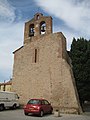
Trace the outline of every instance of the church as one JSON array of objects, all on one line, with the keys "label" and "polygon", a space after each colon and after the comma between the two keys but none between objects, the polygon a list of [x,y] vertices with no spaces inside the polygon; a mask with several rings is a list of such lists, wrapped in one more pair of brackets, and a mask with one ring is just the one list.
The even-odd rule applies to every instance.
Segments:
[{"label": "church", "polygon": [[75,113],[77,114],[81,112],[78,95],[72,70],[71,61],[68,55],[66,48],[66,39],[62,32],[53,33],[52,30],[52,17],[50,16],[45,16],[44,17],[42,13],[36,13],[33,18],[29,21],[25,23],[24,34],[24,41],[23,46],[13,52],[14,54],[13,77],[12,75],[12,90],[16,92],[20,97],[19,101],[22,105],[26,104],[29,99],[32,98],[44,98],[48,100],[52,105],[54,109],[58,109],[63,113]]}]

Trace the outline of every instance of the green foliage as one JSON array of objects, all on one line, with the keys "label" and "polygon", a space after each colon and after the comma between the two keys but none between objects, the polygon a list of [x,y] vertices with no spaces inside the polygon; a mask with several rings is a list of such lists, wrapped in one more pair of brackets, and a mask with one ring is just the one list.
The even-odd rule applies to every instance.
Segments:
[{"label": "green foliage", "polygon": [[69,54],[71,59],[72,59],[73,71],[75,78],[78,91],[80,99],[81,102],[86,100],[90,101],[90,39],[89,41],[83,38],[80,38],[76,40],[74,37],[71,45],[71,49]]}]

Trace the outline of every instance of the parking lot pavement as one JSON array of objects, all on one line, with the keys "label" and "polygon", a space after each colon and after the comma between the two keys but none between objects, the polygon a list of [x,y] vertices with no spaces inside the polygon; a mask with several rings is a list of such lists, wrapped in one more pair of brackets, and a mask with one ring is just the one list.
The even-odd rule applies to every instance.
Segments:
[{"label": "parking lot pavement", "polygon": [[67,114],[61,114],[61,116],[59,117],[55,117],[54,114],[50,115],[46,115],[42,117],[34,116],[25,116],[22,109],[17,110],[19,109],[15,110],[7,110],[0,112],[0,120],[90,120],[90,114],[86,115],[88,114],[78,115],[76,115],[70,114],[71,115]]}]

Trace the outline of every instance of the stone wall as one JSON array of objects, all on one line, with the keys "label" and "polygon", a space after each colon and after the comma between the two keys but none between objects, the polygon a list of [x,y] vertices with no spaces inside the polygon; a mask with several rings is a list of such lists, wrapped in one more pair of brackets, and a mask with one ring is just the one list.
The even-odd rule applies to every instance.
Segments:
[{"label": "stone wall", "polygon": [[[50,101],[52,104],[54,108],[58,108],[62,110],[62,112],[77,113],[79,113],[81,109],[80,108],[77,92],[75,86],[75,82],[73,76],[73,75],[70,64],[68,64],[67,57],[66,45],[66,41],[64,36],[62,33],[58,32],[59,33],[46,34],[48,35],[35,36],[31,38],[27,38],[27,41],[29,42],[25,42],[24,46],[20,49],[14,52],[14,64],[13,71],[12,90],[16,92],[17,92],[20,97],[20,103],[22,104],[26,104],[29,99],[32,98],[44,98]],[[35,63],[35,60],[35,49],[37,49],[37,59]]]}]

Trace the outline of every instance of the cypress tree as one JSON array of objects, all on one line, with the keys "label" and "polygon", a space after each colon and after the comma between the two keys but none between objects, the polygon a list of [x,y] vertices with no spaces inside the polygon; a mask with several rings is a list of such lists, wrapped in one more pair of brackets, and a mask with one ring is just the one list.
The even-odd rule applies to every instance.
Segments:
[{"label": "cypress tree", "polygon": [[90,101],[90,39],[89,41],[83,38],[78,38],[77,41],[74,37],[71,45],[70,53],[69,54],[72,61],[73,69],[74,76],[75,78],[78,91],[81,103],[82,103],[87,100],[88,101]]}]

